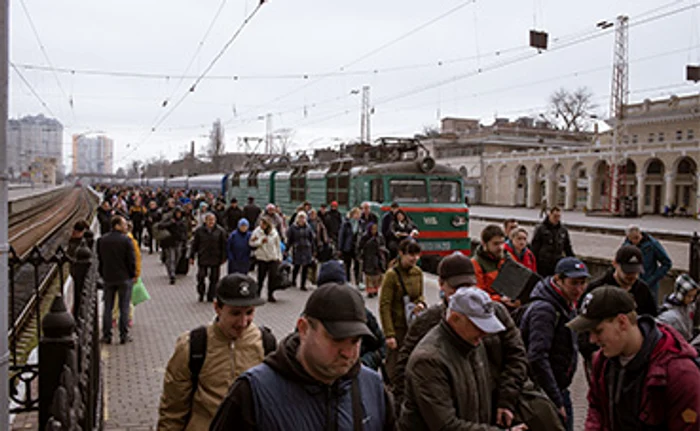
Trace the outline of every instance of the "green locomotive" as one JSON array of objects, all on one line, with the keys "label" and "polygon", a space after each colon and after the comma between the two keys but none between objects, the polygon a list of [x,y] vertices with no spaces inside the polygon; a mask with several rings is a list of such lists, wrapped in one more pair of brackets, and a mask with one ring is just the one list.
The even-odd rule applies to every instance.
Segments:
[{"label": "green locomotive", "polygon": [[470,249],[468,209],[464,202],[463,180],[459,172],[447,166],[436,163],[417,140],[382,138],[377,146],[363,145],[355,146],[347,157],[337,159],[325,164],[312,163],[309,159],[302,159],[294,163],[282,163],[278,161],[236,172],[228,176],[227,201],[234,197],[242,201],[251,195],[261,207],[269,202],[279,205],[286,215],[290,215],[306,200],[316,209],[323,203],[337,202],[340,212],[346,212],[366,201],[370,203],[372,210],[380,217],[389,210],[391,202],[397,202],[416,225],[420,233],[418,239],[423,249],[422,266],[429,270],[435,270],[440,258],[455,251],[459,251],[469,255]]}]

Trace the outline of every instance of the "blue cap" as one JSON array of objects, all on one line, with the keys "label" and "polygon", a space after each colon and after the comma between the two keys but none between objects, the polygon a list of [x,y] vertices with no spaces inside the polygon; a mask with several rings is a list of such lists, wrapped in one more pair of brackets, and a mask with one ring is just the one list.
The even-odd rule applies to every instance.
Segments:
[{"label": "blue cap", "polygon": [[245,218],[241,218],[238,222],[238,228],[242,227],[240,226],[244,226],[248,227],[249,225],[249,223],[247,219]]},{"label": "blue cap", "polygon": [[555,274],[561,275],[565,278],[590,278],[590,275],[586,266],[582,261],[574,257],[566,257],[559,260],[555,268]]}]

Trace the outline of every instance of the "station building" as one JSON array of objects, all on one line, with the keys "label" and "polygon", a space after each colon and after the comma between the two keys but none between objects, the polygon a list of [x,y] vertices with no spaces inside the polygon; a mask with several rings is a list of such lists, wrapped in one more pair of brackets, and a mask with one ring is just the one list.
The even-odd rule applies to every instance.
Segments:
[{"label": "station building", "polygon": [[616,187],[612,180],[613,138],[611,131],[587,133],[566,132],[554,129],[544,122],[538,123],[530,119],[520,119],[515,122],[500,120],[488,127],[480,126],[478,120],[462,119],[443,119],[441,137],[425,141],[435,157],[459,170],[463,175],[470,200],[482,204],[534,208],[546,201],[549,206],[556,204],[568,210],[605,211],[610,208],[610,197],[616,193],[623,200],[627,197],[636,197],[637,214],[660,214],[667,208],[684,209],[689,215],[698,214],[700,204],[700,173],[698,169],[700,154],[700,94],[631,104],[624,107],[624,131],[615,150],[619,180]]}]

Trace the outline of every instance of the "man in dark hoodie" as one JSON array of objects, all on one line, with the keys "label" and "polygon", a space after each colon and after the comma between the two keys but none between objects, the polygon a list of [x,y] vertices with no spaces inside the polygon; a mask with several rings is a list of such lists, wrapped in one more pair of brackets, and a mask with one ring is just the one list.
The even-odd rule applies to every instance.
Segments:
[{"label": "man in dark hoodie", "polygon": [[586,295],[582,302],[580,315],[566,325],[577,332],[588,332],[591,342],[600,346],[600,351],[594,356],[591,382],[588,395],[589,406],[585,428],[590,431],[599,430],[621,431],[626,430],[699,430],[698,414],[700,410],[700,371],[696,363],[697,353],[673,328],[654,321],[650,316],[637,317],[635,301],[630,294],[616,286],[603,286]]},{"label": "man in dark hoodie", "polygon": [[572,382],[576,370],[578,350],[575,333],[564,325],[576,316],[576,303],[585,290],[590,276],[584,263],[575,258],[568,257],[562,259],[557,263],[554,276],[546,278],[536,285],[530,297],[531,301],[523,315],[520,326],[522,337],[525,343],[533,379],[546,393],[556,406],[569,431],[573,431],[573,409],[568,388]]},{"label": "man in dark hoodie", "polygon": [[[636,302],[636,311],[638,315],[649,315],[653,317],[657,316],[657,307],[651,292],[645,282],[640,279],[639,274],[643,272],[642,263],[642,253],[636,246],[628,245],[620,248],[616,253],[612,267],[600,277],[592,281],[583,296],[603,286],[616,286],[630,293]],[[580,334],[579,339],[579,350],[584,358],[587,369],[589,372],[593,353],[599,348],[589,341],[587,334]]]},{"label": "man in dark hoodie", "polygon": [[394,428],[393,402],[384,387],[379,374],[362,365],[359,360],[362,336],[373,335],[366,324],[366,314],[363,298],[357,290],[333,283],[328,283],[314,291],[308,298],[303,314],[297,321],[298,332],[290,335],[281,342],[275,352],[267,356],[262,364],[246,371],[237,379],[219,408],[210,428],[211,431],[238,430],[309,430],[332,429],[341,431],[357,429],[390,430]]},{"label": "man in dark hoodie", "polygon": [[530,247],[536,258],[537,267],[538,273],[543,277],[555,275],[555,267],[560,258],[567,257],[572,257],[574,255],[568,231],[561,223],[561,211],[559,207],[554,206],[550,210],[547,216],[541,224],[537,226],[533,236],[532,242]]}]

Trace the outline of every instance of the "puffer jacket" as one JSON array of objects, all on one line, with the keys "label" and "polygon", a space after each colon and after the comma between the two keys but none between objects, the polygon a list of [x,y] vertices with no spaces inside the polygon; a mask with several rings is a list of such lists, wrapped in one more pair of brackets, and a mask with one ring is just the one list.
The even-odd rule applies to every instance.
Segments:
[{"label": "puffer jacket", "polygon": [[558,261],[563,257],[569,257],[574,255],[568,231],[561,223],[555,225],[551,223],[548,217],[535,229],[531,245],[531,249],[536,258],[536,263],[539,273],[542,277],[554,275],[555,268]]},{"label": "puffer jacket", "polygon": [[360,239],[358,249],[360,261],[362,262],[362,269],[365,274],[372,275],[379,275],[384,273],[386,267],[387,251],[385,247],[384,239],[380,233],[375,236],[365,235]]},{"label": "puffer jacket", "polygon": [[[645,339],[640,352],[622,369],[618,358],[607,358],[600,352],[594,357],[588,398],[589,406],[585,427],[586,431],[614,431],[621,428],[622,424],[628,429],[644,431],[660,430],[695,431],[699,430],[698,413],[700,409],[700,371],[694,360],[697,356],[697,351],[691,346],[672,328],[663,324],[655,324],[650,317],[644,316],[637,321]],[[611,387],[622,385],[618,397],[612,397]]]},{"label": "puffer jacket", "polygon": [[[399,264],[386,272],[380,291],[379,304],[379,311],[381,323],[384,333],[387,338],[398,337],[405,335],[407,328],[403,297],[406,293],[414,303],[425,303],[423,287],[423,271],[415,265],[407,270]],[[403,291],[396,270],[401,271],[401,275],[405,285],[406,292]]]},{"label": "puffer jacket", "polygon": [[[507,329],[499,333],[487,336],[482,341],[486,349],[492,374],[498,383],[497,387],[494,392],[494,399],[498,408],[506,408],[515,413],[520,393],[528,377],[528,365],[525,347],[520,335],[520,331],[513,321],[504,305],[498,303],[494,303],[496,315]],[[410,327],[398,354],[393,383],[397,412],[403,400],[405,381],[405,371],[411,354],[418,344],[433,327],[437,326],[445,316],[448,307],[443,303],[432,306],[423,314],[417,318]]]},{"label": "puffer jacket", "polygon": [[488,365],[488,357],[483,343],[474,346],[461,338],[443,319],[438,325],[431,329],[418,344],[409,359],[406,371],[406,382],[405,397],[398,424],[398,430],[463,430],[496,431],[500,428],[489,425],[495,422],[492,417],[494,410],[491,396],[496,387],[495,379]]},{"label": "puffer jacket", "polygon": [[489,294],[492,300],[496,301],[500,301],[501,297],[491,286],[497,277],[500,269],[507,257],[504,254],[504,257],[498,258],[492,255],[485,250],[482,245],[479,245],[472,260],[477,281],[477,287],[483,290]]},{"label": "puffer jacket", "polygon": [[[257,260],[268,262],[278,261],[282,261],[282,254],[280,246],[280,238],[277,230],[273,227],[267,234],[259,225],[251,235],[249,243],[251,247],[255,248],[254,254]],[[263,242],[266,237],[267,241]]]},{"label": "puffer jacket", "polygon": [[253,322],[237,341],[232,342],[215,322],[207,326],[207,352],[198,380],[198,386],[193,392],[189,363],[190,351],[189,344],[190,332],[184,333],[177,340],[174,352],[167,365],[159,409],[158,431],[198,431],[207,430],[221,402],[236,378],[245,371],[261,363],[264,357],[264,351],[261,331]]},{"label": "puffer jacket", "polygon": [[186,242],[188,238],[188,222],[186,216],[179,217],[172,216],[166,219],[164,215],[164,220],[159,224],[161,229],[167,229],[171,235],[159,243],[164,248],[174,247]]},{"label": "puffer jacket", "polygon": [[237,229],[232,232],[227,241],[228,274],[237,273],[247,274],[250,271],[251,249],[249,242],[251,236],[251,232],[246,230],[245,234]]},{"label": "puffer jacket", "polygon": [[576,334],[564,325],[576,316],[576,309],[570,304],[556,291],[551,277],[547,277],[536,285],[530,297],[531,302],[524,314],[520,325],[521,333],[527,349],[527,354],[533,378],[546,393],[558,408],[564,405],[562,391],[570,386],[576,370],[577,362],[578,346]]},{"label": "puffer jacket", "polygon": [[535,257],[533,252],[526,246],[519,256],[511,244],[507,241],[504,245],[504,249],[515,262],[519,263],[532,271],[532,272],[537,273],[537,266]]},{"label": "puffer jacket", "polygon": [[667,296],[658,316],[657,321],[668,325],[677,330],[686,341],[690,341],[693,337],[694,328],[693,321],[694,313],[696,313],[696,303],[692,303],[687,305],[678,301],[671,295]]},{"label": "puffer jacket", "polygon": [[287,240],[286,245],[288,249],[292,251],[292,256],[293,264],[298,265],[308,265],[312,262],[315,249],[315,234],[313,229],[308,223],[303,226],[295,223],[287,230]]},{"label": "puffer jacket", "polygon": [[[659,283],[672,267],[672,261],[663,247],[654,237],[646,233],[642,233],[642,238],[637,247],[642,251],[644,272],[640,274],[640,278],[645,281],[656,297],[659,287]],[[633,245],[627,238],[622,245]]]}]

